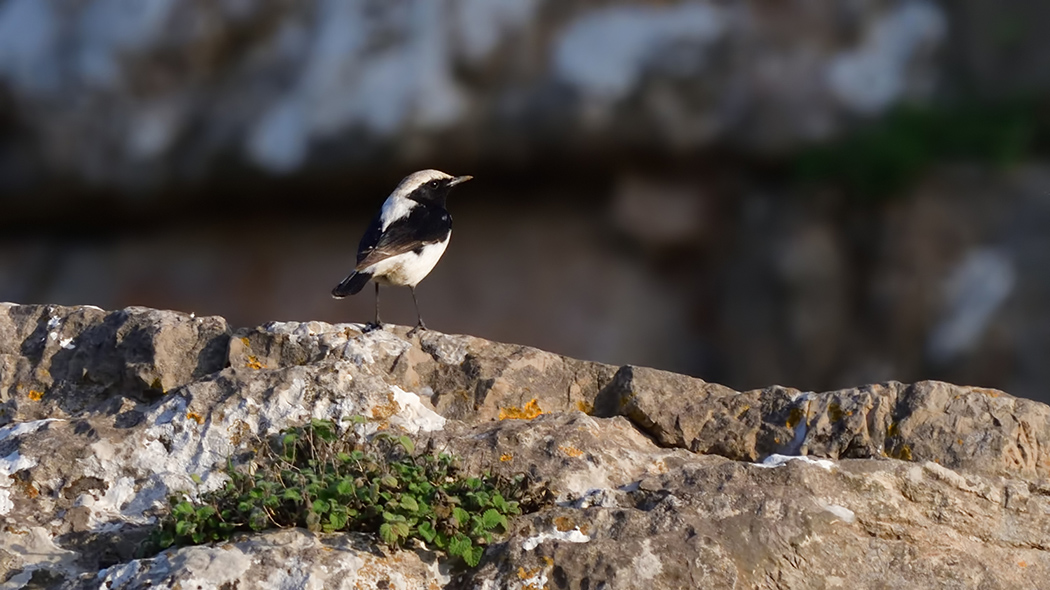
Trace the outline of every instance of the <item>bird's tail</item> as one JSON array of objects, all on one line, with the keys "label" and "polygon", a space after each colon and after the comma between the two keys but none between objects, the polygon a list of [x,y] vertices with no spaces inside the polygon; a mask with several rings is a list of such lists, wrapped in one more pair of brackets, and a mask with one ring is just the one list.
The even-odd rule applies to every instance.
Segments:
[{"label": "bird's tail", "polygon": [[343,298],[349,295],[355,294],[362,290],[363,288],[372,277],[370,273],[353,272],[338,285],[333,290],[331,295],[335,298]]}]

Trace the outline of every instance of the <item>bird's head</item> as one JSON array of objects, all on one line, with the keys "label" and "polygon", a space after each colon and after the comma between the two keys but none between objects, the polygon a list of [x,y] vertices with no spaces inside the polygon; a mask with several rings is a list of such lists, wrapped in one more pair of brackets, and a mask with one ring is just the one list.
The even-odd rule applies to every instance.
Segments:
[{"label": "bird's head", "polygon": [[444,205],[447,196],[452,187],[472,179],[472,176],[461,176],[455,177],[437,170],[429,169],[416,172],[404,178],[395,190],[393,196],[408,198],[421,203]]}]

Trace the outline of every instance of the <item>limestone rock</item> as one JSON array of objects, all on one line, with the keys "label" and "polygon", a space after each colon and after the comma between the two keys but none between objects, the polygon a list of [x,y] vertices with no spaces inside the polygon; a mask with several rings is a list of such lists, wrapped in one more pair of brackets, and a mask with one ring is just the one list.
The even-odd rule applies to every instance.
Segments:
[{"label": "limestone rock", "polygon": [[[228,588],[234,583],[262,588],[334,587],[463,588],[705,587],[710,588],[932,587],[989,588],[1037,587],[1050,573],[1050,483],[1046,479],[1050,407],[993,391],[934,382],[890,383],[818,394],[777,387],[743,393],[673,373],[628,366],[619,368],[565,358],[530,348],[429,331],[412,338],[398,325],[364,335],[359,324],[279,323],[232,331],[221,318],[198,318],[174,312],[140,309],[106,312],[91,308],[3,304],[0,308],[0,390],[6,414],[0,440],[0,587],[107,588],[181,587]],[[369,535],[314,535],[298,528],[241,536],[225,543],[140,555],[142,543],[173,494],[193,494],[222,486],[224,464],[258,438],[313,418],[343,419],[356,414],[370,419],[356,426],[365,436],[383,429],[414,435],[418,448],[442,449],[459,457],[464,470],[526,475],[549,507],[514,520],[506,538],[487,547],[481,565],[473,570],[426,550],[386,552]]]}]

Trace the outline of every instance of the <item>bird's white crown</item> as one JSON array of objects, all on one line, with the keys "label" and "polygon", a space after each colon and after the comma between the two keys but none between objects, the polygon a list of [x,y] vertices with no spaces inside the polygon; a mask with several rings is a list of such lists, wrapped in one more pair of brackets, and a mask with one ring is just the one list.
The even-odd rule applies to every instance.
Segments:
[{"label": "bird's white crown", "polygon": [[428,169],[415,172],[405,177],[394,190],[390,197],[406,197],[416,189],[424,184],[433,180],[448,179],[453,177],[446,173],[433,169]]}]

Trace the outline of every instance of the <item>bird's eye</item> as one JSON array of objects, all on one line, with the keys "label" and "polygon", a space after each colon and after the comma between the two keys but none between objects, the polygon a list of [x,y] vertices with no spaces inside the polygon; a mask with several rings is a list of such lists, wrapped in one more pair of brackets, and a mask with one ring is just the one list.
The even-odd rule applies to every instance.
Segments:
[{"label": "bird's eye", "polygon": [[437,180],[433,180],[428,183],[428,185],[431,189],[435,189],[439,187],[440,183]]}]

